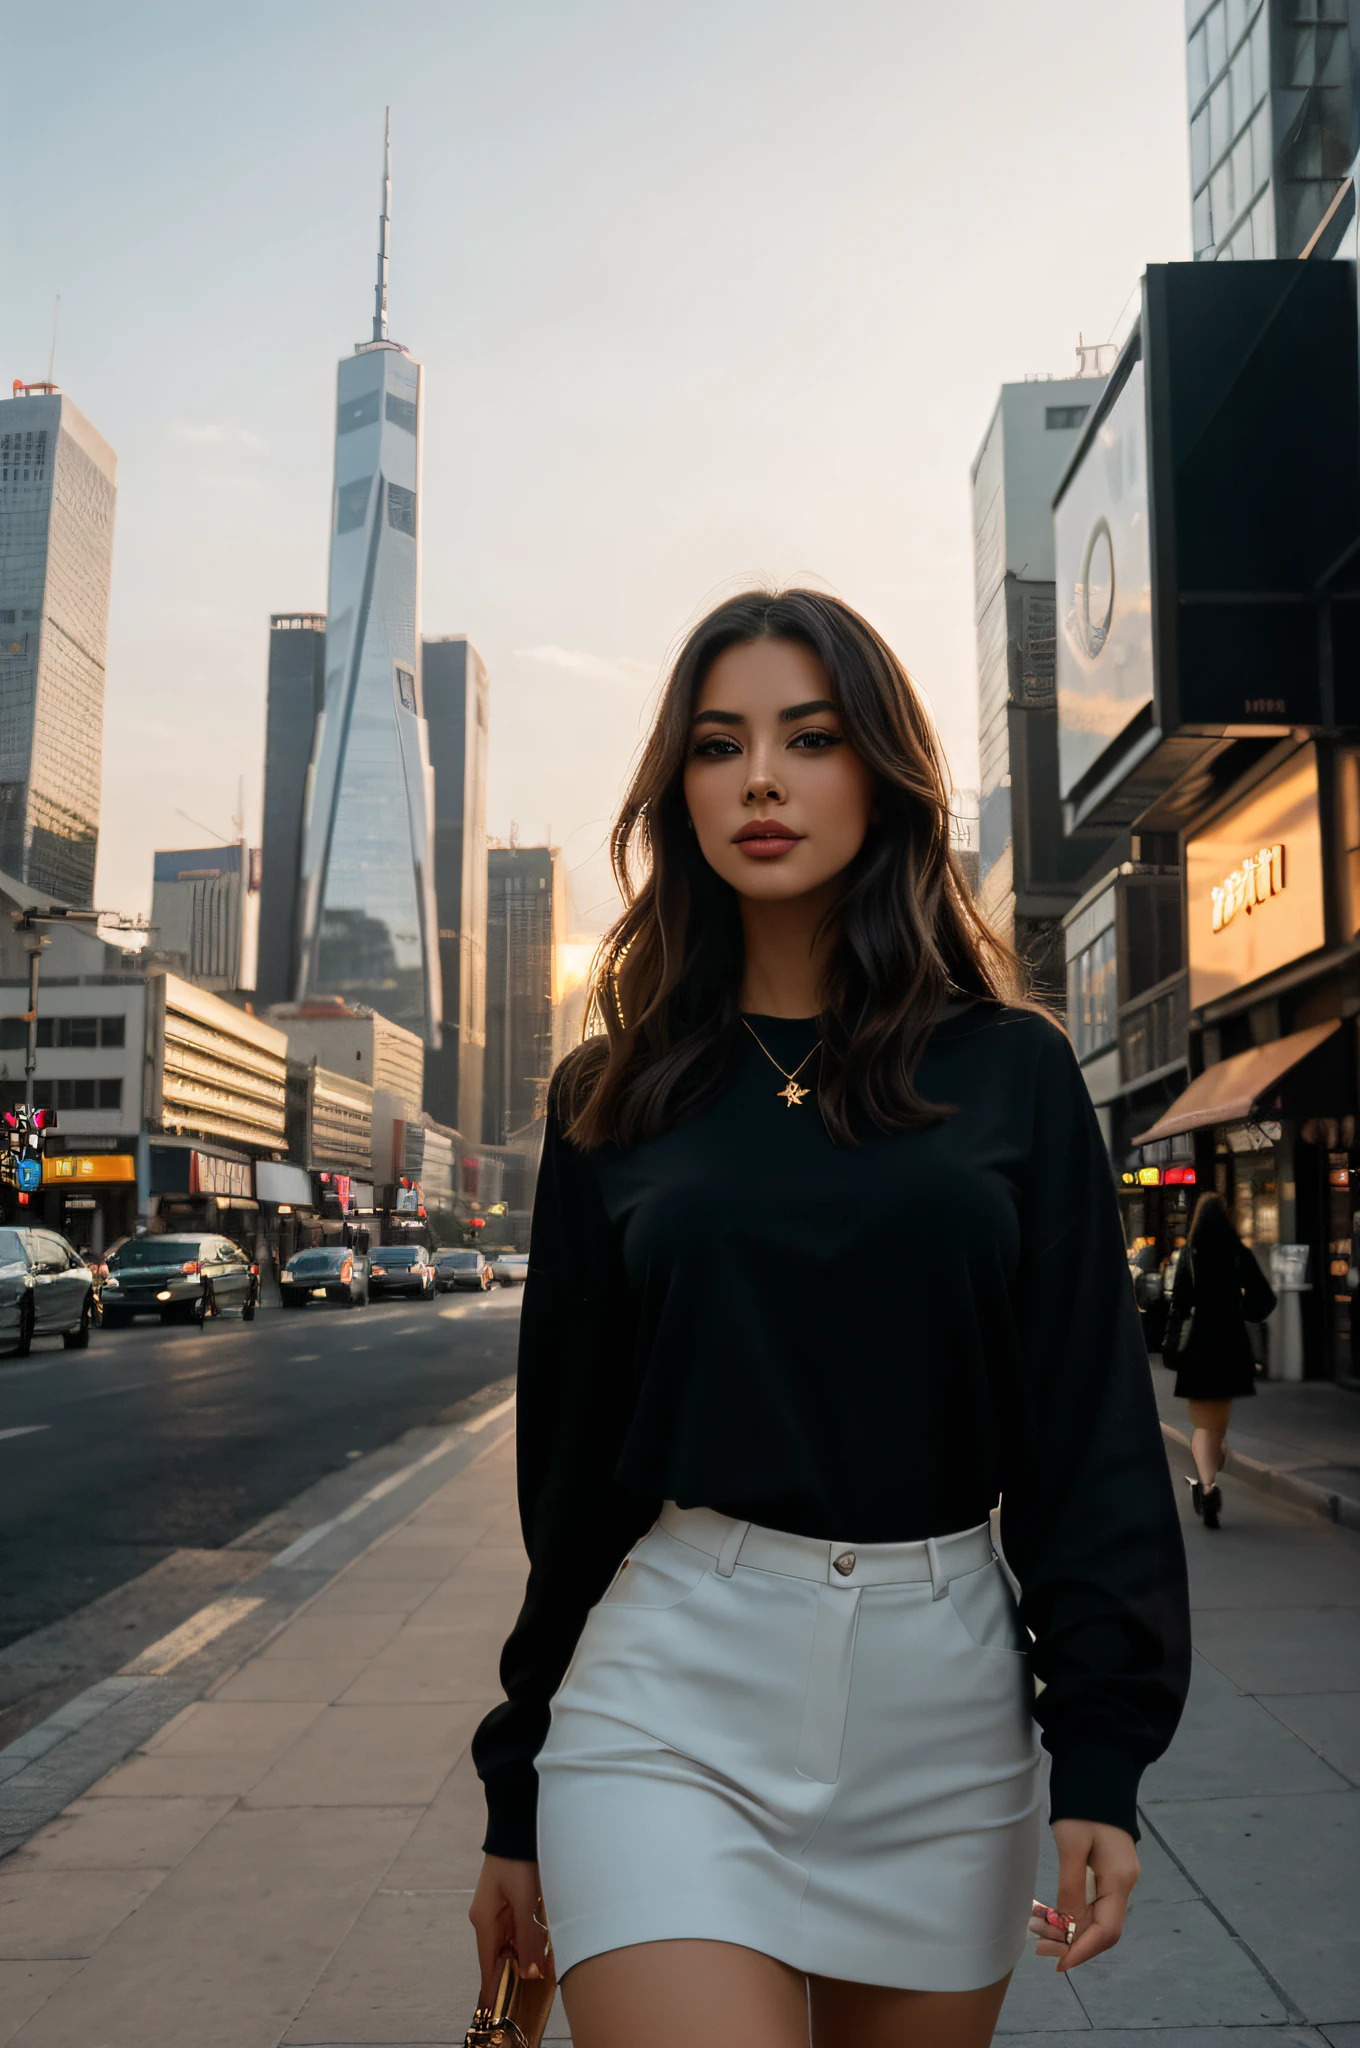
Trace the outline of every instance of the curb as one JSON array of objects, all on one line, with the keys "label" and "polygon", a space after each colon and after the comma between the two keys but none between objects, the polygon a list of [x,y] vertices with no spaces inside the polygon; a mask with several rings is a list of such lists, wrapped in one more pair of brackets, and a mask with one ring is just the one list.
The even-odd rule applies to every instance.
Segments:
[{"label": "curb", "polygon": [[[1273,1495],[1333,1523],[1360,1531],[1360,1502],[1293,1473],[1285,1471],[1236,1451],[1229,1447],[1224,1470],[1260,1491]],[[1190,1437],[1174,1425],[1163,1420],[1160,1425],[1164,1436],[1189,1453],[1191,1446]]]}]

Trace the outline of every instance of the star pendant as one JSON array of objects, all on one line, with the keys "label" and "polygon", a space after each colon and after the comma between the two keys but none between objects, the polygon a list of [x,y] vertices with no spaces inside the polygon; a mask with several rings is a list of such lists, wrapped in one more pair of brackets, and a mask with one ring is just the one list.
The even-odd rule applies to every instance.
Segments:
[{"label": "star pendant", "polygon": [[810,1092],[808,1088],[799,1085],[794,1079],[790,1078],[785,1088],[777,1093],[780,1099],[784,1099],[789,1107],[799,1106]]}]

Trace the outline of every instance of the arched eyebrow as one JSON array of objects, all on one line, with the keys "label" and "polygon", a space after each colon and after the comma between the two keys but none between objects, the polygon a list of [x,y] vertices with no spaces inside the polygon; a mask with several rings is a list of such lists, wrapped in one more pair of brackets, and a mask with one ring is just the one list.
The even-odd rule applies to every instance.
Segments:
[{"label": "arched eyebrow", "polygon": [[[832,700],[820,699],[785,708],[778,713],[778,720],[782,723],[791,723],[812,715],[827,713],[837,714],[837,707]],[[731,726],[746,724],[745,714],[717,709],[709,709],[697,713],[692,722],[695,726],[706,721]]]}]

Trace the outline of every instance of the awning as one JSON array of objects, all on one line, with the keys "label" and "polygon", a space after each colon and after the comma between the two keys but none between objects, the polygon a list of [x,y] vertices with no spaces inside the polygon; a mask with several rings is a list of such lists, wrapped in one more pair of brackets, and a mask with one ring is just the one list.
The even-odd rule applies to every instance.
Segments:
[{"label": "awning", "polygon": [[1152,1126],[1132,1142],[1141,1145],[1203,1127],[1233,1123],[1249,1119],[1258,1104],[1283,1077],[1340,1029],[1340,1020],[1331,1020],[1225,1059],[1200,1073]]}]

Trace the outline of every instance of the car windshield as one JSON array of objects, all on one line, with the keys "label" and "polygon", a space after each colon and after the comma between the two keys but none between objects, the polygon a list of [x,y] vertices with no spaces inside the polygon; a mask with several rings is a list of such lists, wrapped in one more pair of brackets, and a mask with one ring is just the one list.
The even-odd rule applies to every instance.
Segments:
[{"label": "car windshield", "polygon": [[196,1238],[178,1238],[162,1235],[133,1238],[122,1246],[109,1264],[116,1268],[164,1266],[179,1265],[205,1256],[203,1241]]},{"label": "car windshield", "polygon": [[462,1270],[474,1270],[478,1262],[478,1254],[474,1251],[456,1251],[443,1251],[437,1254],[434,1261],[435,1265]]},{"label": "car windshield", "polygon": [[337,1271],[350,1256],[349,1251],[336,1249],[319,1249],[298,1254],[290,1263],[289,1270],[301,1275],[314,1274]]},{"label": "car windshield", "polygon": [[419,1263],[421,1255],[419,1250],[414,1248],[383,1248],[377,1255],[377,1261],[393,1268],[407,1266],[413,1266]]},{"label": "car windshield", "polygon": [[11,1229],[0,1229],[0,1264],[27,1264],[27,1253],[23,1237],[18,1231]]}]

